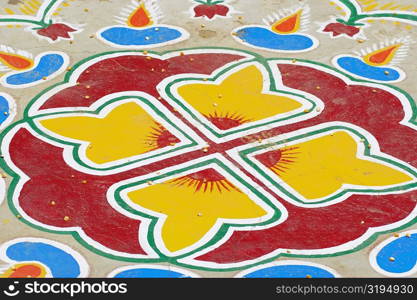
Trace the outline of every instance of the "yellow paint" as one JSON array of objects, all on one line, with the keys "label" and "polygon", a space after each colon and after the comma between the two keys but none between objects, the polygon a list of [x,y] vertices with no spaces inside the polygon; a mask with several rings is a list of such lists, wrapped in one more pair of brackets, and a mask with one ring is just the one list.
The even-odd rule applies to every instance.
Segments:
[{"label": "yellow paint", "polygon": [[4,8],[4,10],[7,14],[12,15],[16,14],[15,13],[12,9],[8,8]]},{"label": "yellow paint", "polygon": [[368,12],[366,11],[370,11],[377,8],[378,7],[378,3],[374,3],[376,4],[372,4],[364,8],[363,7],[363,11]]},{"label": "yellow paint", "polygon": [[389,10],[396,11],[394,10],[401,11],[413,11],[416,7],[412,5],[404,5],[400,4],[395,1],[390,2],[386,3],[382,3],[378,1],[373,0],[369,1],[359,0],[359,3],[364,6],[363,11],[368,12],[366,11],[383,10]]},{"label": "yellow paint", "polygon": [[33,13],[29,10],[22,4],[20,4],[19,7],[19,9],[23,14],[28,15],[33,15]]},{"label": "yellow paint", "polygon": [[341,189],[343,184],[349,184],[361,187],[374,186],[381,187],[400,184],[408,182],[414,179],[404,172],[392,168],[385,165],[367,160],[357,158],[358,144],[347,132],[340,131],[328,135],[292,146],[297,148],[297,153],[294,157],[292,163],[286,165],[287,169],[280,172],[271,168],[283,181],[308,200],[312,200],[326,197],[336,192]]},{"label": "yellow paint", "polygon": [[36,10],[34,10],[25,2],[26,3],[22,5],[26,11],[27,10],[30,14],[33,14],[31,15],[35,14]]},{"label": "yellow paint", "polygon": [[156,126],[154,119],[135,102],[127,102],[116,107],[103,118],[99,118],[95,115],[87,114],[80,116],[56,116],[40,121],[41,126],[65,138],[69,138],[81,141],[88,142],[88,146],[86,150],[86,157],[94,163],[101,164],[110,162],[142,154],[148,152],[150,147],[146,143]]},{"label": "yellow paint", "polygon": [[213,227],[219,218],[228,219],[247,219],[259,218],[267,214],[266,212],[246,195],[236,189],[224,190],[214,190],[210,192],[205,192],[201,190],[197,192],[194,186],[186,185],[179,185],[173,182],[167,182],[149,186],[145,188],[130,192],[128,194],[129,199],[134,203],[144,208],[163,214],[167,216],[161,231],[162,239],[167,249],[172,252],[178,251],[195,244]]},{"label": "yellow paint", "polygon": [[391,2],[389,3],[388,3],[384,5],[383,5],[378,9],[382,10],[386,10],[390,9],[397,4],[395,2]]},{"label": "yellow paint", "polygon": [[26,1],[26,4],[33,8],[33,9],[38,10],[39,6],[40,8],[39,3],[38,5],[35,1],[31,0],[33,1]]},{"label": "yellow paint", "polygon": [[[178,88],[179,95],[199,112],[206,116],[217,114],[222,115],[229,113],[234,113],[241,116],[250,121],[256,121],[271,117],[280,114],[290,112],[301,107],[301,103],[289,97],[267,94],[263,94],[263,86],[264,78],[262,73],[256,66],[252,65],[245,68],[229,76],[221,84],[205,84],[195,83],[184,85]],[[213,107],[213,103],[218,104]]]}]

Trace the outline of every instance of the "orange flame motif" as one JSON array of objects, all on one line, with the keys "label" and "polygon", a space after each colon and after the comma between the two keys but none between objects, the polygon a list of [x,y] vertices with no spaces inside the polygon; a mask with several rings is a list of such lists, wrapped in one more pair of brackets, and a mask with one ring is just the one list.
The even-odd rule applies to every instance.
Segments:
[{"label": "orange flame motif", "polygon": [[46,272],[45,268],[41,265],[36,263],[19,263],[21,264],[16,264],[11,267],[5,271],[1,275],[0,273],[0,278],[45,278],[46,276]]},{"label": "orange flame motif", "polygon": [[128,18],[128,25],[131,27],[141,28],[151,26],[153,23],[152,17],[150,12],[146,7],[145,3],[141,3],[131,14]]},{"label": "orange flame motif", "polygon": [[380,66],[388,64],[391,62],[399,48],[403,45],[401,44],[395,44],[397,45],[392,45],[372,52],[364,57],[364,61],[368,64],[374,66]]},{"label": "orange flame motif", "polygon": [[23,70],[28,69],[33,66],[33,60],[21,55],[9,53],[2,51],[0,51],[0,63],[14,70]]},{"label": "orange flame motif", "polygon": [[295,13],[289,16],[279,20],[275,22],[272,26],[272,30],[277,33],[282,34],[290,34],[298,31],[300,27],[301,20],[301,16],[303,11],[302,8]]}]

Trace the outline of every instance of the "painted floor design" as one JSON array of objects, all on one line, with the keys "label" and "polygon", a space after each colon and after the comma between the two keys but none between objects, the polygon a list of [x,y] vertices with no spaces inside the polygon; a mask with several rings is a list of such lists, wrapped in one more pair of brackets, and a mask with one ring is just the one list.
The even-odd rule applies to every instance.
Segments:
[{"label": "painted floor design", "polygon": [[100,0],[10,0],[0,8],[0,36],[4,36],[0,50],[0,166],[3,171],[0,183],[0,224],[3,228],[0,243],[1,277],[167,277],[171,278],[230,277],[262,278],[269,277],[416,277],[417,157],[414,150],[417,142],[415,69],[417,28],[417,7],[412,1],[352,0],[281,2],[232,0],[173,1],[163,0],[122,1]]}]

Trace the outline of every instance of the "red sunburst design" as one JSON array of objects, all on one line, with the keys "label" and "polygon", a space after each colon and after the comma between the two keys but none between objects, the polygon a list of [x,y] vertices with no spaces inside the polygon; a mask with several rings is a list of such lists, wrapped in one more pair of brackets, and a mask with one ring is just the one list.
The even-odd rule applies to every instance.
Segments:
[{"label": "red sunburst design", "polygon": [[153,130],[149,135],[147,140],[145,140],[146,145],[150,147],[150,151],[163,148],[169,146],[175,145],[175,144],[180,142],[180,140],[172,134],[164,127],[160,124],[156,122],[155,121],[155,126],[151,128]]},{"label": "red sunburst design", "polygon": [[227,113],[219,112],[215,111],[214,113],[204,116],[218,128],[222,130],[226,130],[237,127],[245,123],[247,123],[251,121],[252,120],[248,119],[241,115],[237,113],[233,113],[225,112]]},{"label": "red sunburst design", "polygon": [[214,169],[207,169],[194,173],[175,179],[170,182],[180,186],[186,185],[190,187],[194,187],[196,192],[202,191],[203,192],[212,192],[216,190],[221,193],[224,191],[228,191],[235,190],[240,192],[241,191],[231,183],[223,176]]},{"label": "red sunburst design", "polygon": [[271,151],[255,156],[255,158],[270,169],[274,171],[276,174],[285,173],[291,164],[295,162],[298,153],[300,153],[295,150],[300,149],[297,147],[292,147],[288,148],[285,148]]}]

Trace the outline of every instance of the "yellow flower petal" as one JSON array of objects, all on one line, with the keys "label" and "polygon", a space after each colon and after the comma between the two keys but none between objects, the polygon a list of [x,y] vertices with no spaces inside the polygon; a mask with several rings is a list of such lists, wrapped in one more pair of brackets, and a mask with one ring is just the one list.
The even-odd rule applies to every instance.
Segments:
[{"label": "yellow flower petal", "polygon": [[[301,103],[291,98],[277,94],[268,94],[263,91],[264,81],[264,76],[257,66],[251,65],[228,76],[221,84],[193,83],[180,86],[177,91],[182,98],[199,112],[210,119],[217,116],[224,117],[231,116],[236,119],[240,120],[240,123],[252,122],[262,120],[276,115],[290,112],[301,107]],[[234,124],[236,126],[241,124]]]},{"label": "yellow flower petal", "polygon": [[193,245],[203,238],[212,228],[220,218],[229,220],[244,219],[252,219],[259,218],[267,214],[265,210],[259,206],[246,195],[240,191],[225,179],[211,181],[203,176],[198,176],[188,175],[188,176],[167,182],[151,185],[141,189],[129,192],[127,196],[134,203],[146,209],[167,215],[167,217],[162,227],[161,237],[167,249],[171,252],[175,252]]},{"label": "yellow flower petal", "polygon": [[400,184],[414,180],[411,176],[404,172],[385,165],[381,163],[357,157],[358,149],[358,144],[351,135],[344,131],[340,131],[315,139],[294,145],[286,149],[282,149],[280,158],[270,169],[275,173],[289,186],[308,200],[314,200],[326,197],[340,190],[346,184],[362,187],[382,187]]},{"label": "yellow flower petal", "polygon": [[86,152],[86,157],[91,161],[98,164],[102,164],[145,153],[156,148],[155,141],[152,140],[152,136],[157,137],[163,130],[147,112],[135,102],[126,102],[114,108],[102,119],[96,115],[72,116],[56,116],[46,119],[40,121],[41,126],[63,137],[89,143]]}]

